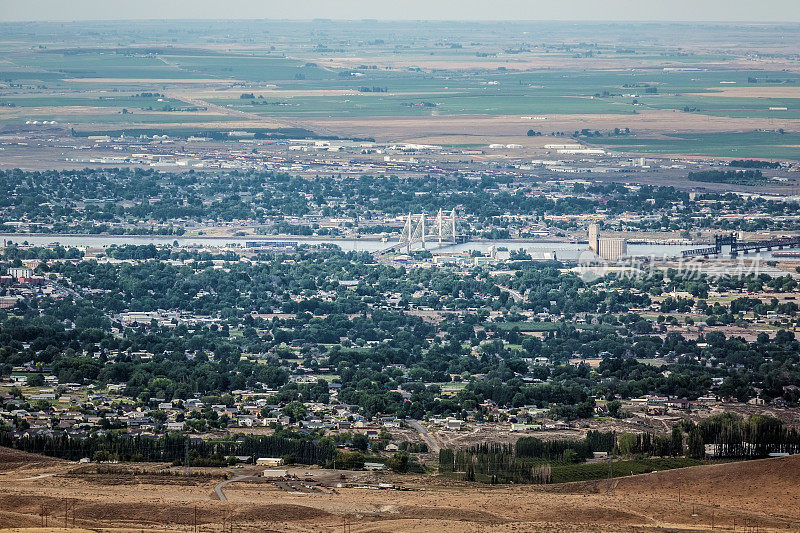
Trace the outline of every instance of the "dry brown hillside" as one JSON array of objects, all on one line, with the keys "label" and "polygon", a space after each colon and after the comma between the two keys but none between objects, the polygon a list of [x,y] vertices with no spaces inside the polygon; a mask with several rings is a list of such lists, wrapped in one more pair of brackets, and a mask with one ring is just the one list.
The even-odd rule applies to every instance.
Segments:
[{"label": "dry brown hillside", "polygon": [[[405,532],[412,533],[475,532],[582,532],[707,531],[750,531],[799,531],[800,519],[800,456],[697,467],[616,479],[611,490],[608,480],[549,486],[492,486],[454,482],[438,477],[386,475],[370,481],[375,488],[316,488],[308,491],[301,485],[276,484],[254,476],[257,469],[232,469],[225,471],[233,481],[221,488],[227,501],[220,501],[215,489],[222,481],[219,468],[188,477],[157,464],[117,465],[80,465],[0,449],[4,465],[0,473],[0,527],[18,527],[63,526],[65,502],[73,510],[67,525],[77,527],[108,531],[193,531],[196,515],[199,531],[234,531],[339,532],[347,520],[353,532]],[[315,479],[339,480],[341,473],[305,467],[292,470],[303,478],[307,469]],[[410,490],[375,490],[380,481],[401,485]],[[365,474],[347,473],[350,480]]]},{"label": "dry brown hillside", "polygon": [[735,507],[787,517],[800,522],[800,455],[787,457],[689,468],[619,479],[616,486],[617,493],[624,494],[646,493],[653,496],[674,497],[680,488],[681,496],[699,502],[707,502],[726,507],[735,502]]},{"label": "dry brown hillside", "polygon": [[23,468],[32,469],[49,465],[66,464],[61,460],[41,455],[32,454],[4,447],[0,447],[0,472],[23,469]]}]

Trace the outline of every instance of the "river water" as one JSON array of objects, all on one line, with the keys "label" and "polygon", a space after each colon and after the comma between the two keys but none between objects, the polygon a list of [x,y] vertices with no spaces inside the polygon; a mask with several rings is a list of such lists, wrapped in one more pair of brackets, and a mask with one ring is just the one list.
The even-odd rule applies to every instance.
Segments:
[{"label": "river water", "polygon": [[[75,235],[63,234],[55,235],[7,234],[2,237],[8,242],[21,244],[26,243],[41,246],[45,246],[56,243],[66,247],[81,247],[85,246],[100,248],[116,245],[144,245],[171,246],[176,242],[180,246],[215,247],[223,248],[233,246],[244,247],[246,242],[294,242],[311,246],[325,244],[335,244],[345,251],[358,251],[375,252],[385,250],[397,244],[368,238],[358,239],[334,239],[286,237],[282,238],[246,237],[171,236],[93,235]],[[491,246],[513,250],[523,249],[535,257],[552,252],[560,260],[578,260],[587,249],[587,244],[522,240],[498,240],[494,241],[472,241],[456,244],[445,244],[440,247],[436,244],[429,244],[427,249],[445,253],[453,253],[475,251],[486,253]],[[627,257],[643,257],[666,258],[679,257],[682,250],[705,246],[709,245],[648,244],[627,244]],[[772,252],[762,252],[757,256],[761,259],[772,259]],[[743,257],[755,257],[754,253]]]}]

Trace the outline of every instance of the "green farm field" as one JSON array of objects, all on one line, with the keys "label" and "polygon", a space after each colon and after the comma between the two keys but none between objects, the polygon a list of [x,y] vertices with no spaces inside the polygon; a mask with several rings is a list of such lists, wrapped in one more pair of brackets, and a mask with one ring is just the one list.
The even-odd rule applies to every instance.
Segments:
[{"label": "green farm field", "polygon": [[756,132],[721,132],[719,133],[707,133],[672,135],[666,138],[653,139],[643,138],[605,138],[598,143],[607,147],[624,151],[639,153],[704,155],[724,157],[741,157],[776,158],[800,160],[800,133]]},{"label": "green farm field", "polygon": [[[789,26],[743,28],[718,26],[676,45],[673,29],[647,24],[619,27],[590,23],[578,30],[568,25],[529,23],[418,23],[250,21],[204,23],[187,21],[180,24],[153,21],[133,34],[123,23],[40,24],[34,28],[7,24],[0,38],[0,124],[4,128],[22,127],[28,120],[55,120],[81,130],[170,124],[170,128],[227,122],[263,127],[265,123],[283,123],[326,134],[378,139],[382,120],[429,120],[435,125],[415,132],[413,123],[404,128],[403,138],[411,139],[427,135],[461,135],[465,130],[439,117],[477,117],[513,121],[521,117],[546,116],[550,122],[519,123],[518,133],[509,127],[502,135],[523,137],[528,128],[562,136],[586,129],[603,133],[597,144],[625,152],[798,159],[796,134],[800,133],[800,73],[789,60],[800,44]],[[635,117],[646,112],[675,112],[681,117],[659,131],[657,121],[636,128]],[[748,39],[769,51],[770,61],[759,62],[732,45]],[[608,131],[631,124],[631,135],[606,137]],[[340,129],[334,122],[337,118],[355,121]],[[142,92],[164,94],[164,98],[134,96]],[[784,129],[785,135],[751,132]],[[576,31],[586,32],[583,39],[575,40]]]}]

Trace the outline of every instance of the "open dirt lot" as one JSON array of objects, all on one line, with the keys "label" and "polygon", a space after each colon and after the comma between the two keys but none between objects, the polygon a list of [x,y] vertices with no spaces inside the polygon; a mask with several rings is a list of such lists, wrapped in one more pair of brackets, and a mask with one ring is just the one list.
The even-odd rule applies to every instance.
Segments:
[{"label": "open dirt lot", "polygon": [[[617,479],[611,485],[607,480],[563,485],[495,487],[454,481],[432,476],[405,476],[348,473],[348,481],[362,483],[389,482],[409,490],[383,490],[363,488],[331,488],[330,481],[340,473],[307,468],[316,480],[329,480],[325,487],[307,488],[302,482],[276,483],[245,476],[256,472],[252,469],[231,469],[229,475],[236,480],[223,487],[227,501],[220,501],[213,490],[222,478],[209,474],[187,478],[167,472],[165,465],[80,465],[59,461],[41,461],[32,469],[15,467],[0,472],[0,524],[7,528],[24,528],[63,527],[66,506],[67,526],[102,531],[193,531],[196,517],[199,531],[246,531],[329,532],[342,531],[346,521],[353,532],[477,532],[502,531],[543,532],[567,531],[571,532],[711,531],[733,531],[735,521],[737,531],[756,531],[797,531],[800,521],[800,456],[706,466]],[[18,465],[35,458],[5,449],[0,454],[1,462]]]}]

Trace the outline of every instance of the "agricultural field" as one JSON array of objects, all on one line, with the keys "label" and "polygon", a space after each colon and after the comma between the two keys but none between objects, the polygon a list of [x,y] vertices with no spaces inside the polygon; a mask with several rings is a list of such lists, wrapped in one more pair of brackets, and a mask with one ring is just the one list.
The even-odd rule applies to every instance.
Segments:
[{"label": "agricultural field", "polygon": [[794,133],[760,132],[721,132],[671,135],[660,138],[608,138],[601,141],[602,145],[622,150],[634,151],[639,153],[705,155],[734,158],[744,156],[749,157],[798,159],[800,149],[800,134]]},{"label": "agricultural field", "polygon": [[[713,26],[698,34],[687,27],[679,29],[685,37],[676,43],[672,27],[654,24],[616,26],[587,24],[578,29],[586,38],[576,40],[574,27],[533,23],[395,23],[367,21],[349,23],[252,21],[248,22],[189,22],[178,26],[156,21],[134,33],[117,23],[95,23],[88,37],[75,25],[6,25],[0,44],[0,127],[9,132],[34,120],[48,120],[78,131],[151,126],[174,129],[184,123],[196,130],[269,125],[298,127],[318,134],[376,139],[391,131],[398,120],[410,120],[391,140],[408,140],[434,135],[460,135],[466,132],[457,119],[502,121],[502,136],[522,139],[529,128],[549,139],[587,129],[599,133],[594,143],[627,152],[797,159],[798,144],[793,137],[755,131],[797,133],[800,114],[800,76],[793,55],[798,45],[793,26],[751,27]],[[747,39],[755,49],[743,51],[732,43]],[[626,136],[608,135],[615,128],[629,128]],[[545,122],[519,121],[531,116],[547,118]],[[140,93],[162,95],[141,98]],[[757,143],[746,142],[755,134]]]}]

